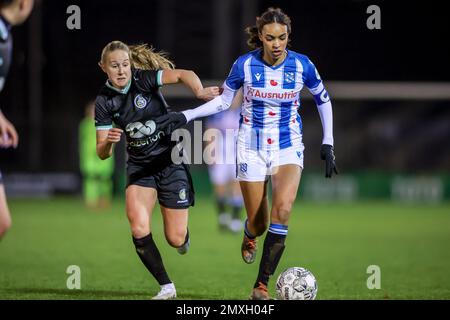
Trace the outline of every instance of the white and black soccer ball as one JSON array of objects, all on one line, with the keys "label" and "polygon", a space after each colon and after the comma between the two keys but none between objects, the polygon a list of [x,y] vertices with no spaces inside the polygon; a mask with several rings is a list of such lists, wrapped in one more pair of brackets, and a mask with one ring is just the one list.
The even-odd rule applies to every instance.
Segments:
[{"label": "white and black soccer ball", "polygon": [[304,268],[300,267],[293,267],[287,269],[279,275],[276,284],[276,295],[278,300],[314,300],[317,294],[318,288],[316,280],[313,274],[308,270]]}]

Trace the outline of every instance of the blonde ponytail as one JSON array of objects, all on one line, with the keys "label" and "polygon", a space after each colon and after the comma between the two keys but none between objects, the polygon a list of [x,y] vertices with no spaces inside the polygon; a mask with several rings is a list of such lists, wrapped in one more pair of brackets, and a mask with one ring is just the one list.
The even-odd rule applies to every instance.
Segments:
[{"label": "blonde ponytail", "polygon": [[151,47],[150,48],[147,44],[131,45],[130,47],[132,66],[137,69],[151,70],[168,69],[174,69],[175,67],[174,63],[167,58],[167,54],[164,52],[155,52],[155,48]]},{"label": "blonde ponytail", "polygon": [[146,44],[133,45],[129,46],[121,41],[112,41],[106,45],[102,51],[100,64],[105,64],[107,54],[116,50],[122,50],[128,53],[131,63],[133,68],[147,70],[174,69],[175,67],[174,63],[167,58],[167,54],[163,52],[155,52],[154,48],[150,47]]}]

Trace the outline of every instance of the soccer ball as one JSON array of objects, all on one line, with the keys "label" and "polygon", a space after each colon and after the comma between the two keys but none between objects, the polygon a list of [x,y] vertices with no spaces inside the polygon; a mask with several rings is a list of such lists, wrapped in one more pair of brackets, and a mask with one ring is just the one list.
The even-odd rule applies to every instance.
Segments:
[{"label": "soccer ball", "polygon": [[316,280],[313,274],[308,270],[304,268],[300,267],[293,267],[287,269],[279,275],[276,284],[276,294],[278,300],[314,300],[316,296],[318,288]]}]

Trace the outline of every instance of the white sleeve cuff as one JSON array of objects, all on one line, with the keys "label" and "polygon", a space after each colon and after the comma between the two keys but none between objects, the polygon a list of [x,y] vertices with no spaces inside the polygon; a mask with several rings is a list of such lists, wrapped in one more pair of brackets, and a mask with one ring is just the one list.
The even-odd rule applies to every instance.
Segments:
[{"label": "white sleeve cuff", "polygon": [[330,101],[327,102],[317,106],[319,113],[322,125],[323,131],[323,137],[322,144],[327,144],[333,146],[334,142],[333,135],[333,123],[332,106]]},{"label": "white sleeve cuff", "polygon": [[156,82],[158,87],[162,87],[163,86],[162,79],[163,70],[158,70],[156,76]]},{"label": "white sleeve cuff", "polygon": [[108,130],[113,128],[113,126],[111,125],[103,125],[101,126],[96,126],[96,130],[98,131],[103,130]]}]

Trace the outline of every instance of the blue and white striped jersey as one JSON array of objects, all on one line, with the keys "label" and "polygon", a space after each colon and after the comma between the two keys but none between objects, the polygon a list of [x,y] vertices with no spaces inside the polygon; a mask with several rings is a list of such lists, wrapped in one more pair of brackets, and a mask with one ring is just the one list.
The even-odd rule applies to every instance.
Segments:
[{"label": "blue and white striped jersey", "polygon": [[227,79],[224,84],[224,96],[233,97],[231,93],[242,87],[244,97],[241,112],[239,142],[252,149],[261,150],[275,150],[302,145],[302,122],[298,111],[300,107],[301,90],[305,85],[314,96],[317,106],[329,102],[329,97],[316,68],[307,56],[288,50],[285,60],[280,65],[271,66],[262,59],[262,49],[257,49],[238,58],[235,62]]}]

